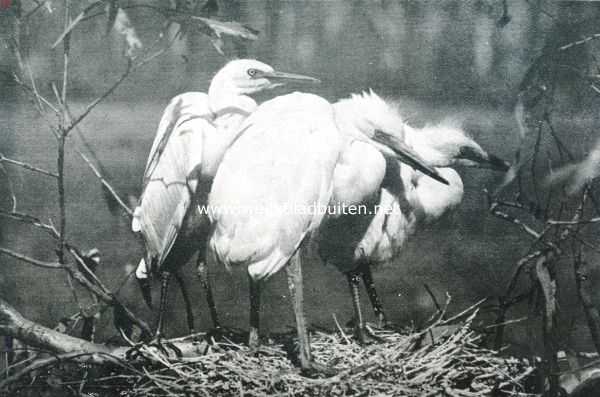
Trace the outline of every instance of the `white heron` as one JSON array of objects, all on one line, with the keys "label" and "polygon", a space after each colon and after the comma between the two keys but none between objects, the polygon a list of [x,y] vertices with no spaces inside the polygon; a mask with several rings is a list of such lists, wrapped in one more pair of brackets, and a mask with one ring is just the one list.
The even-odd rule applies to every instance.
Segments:
[{"label": "white heron", "polygon": [[172,99],[163,114],[147,162],[143,179],[143,191],[133,215],[132,229],[142,234],[146,249],[146,256],[141,260],[135,275],[141,283],[144,299],[151,306],[148,279],[148,274],[161,273],[161,295],[156,338],[160,338],[162,333],[166,294],[171,273],[175,273],[182,289],[191,330],[193,326],[191,306],[182,278],[176,272],[199,250],[199,268],[205,282],[207,297],[215,327],[218,323],[211,292],[206,279],[206,269],[202,262],[208,229],[207,217],[192,209],[205,204],[212,180],[224,153],[234,137],[240,123],[256,109],[257,103],[250,95],[283,85],[288,82],[315,83],[319,80],[306,76],[276,71],[270,66],[255,60],[243,59],[229,62],[212,78],[208,93],[190,92],[179,95]]},{"label": "white heron", "polygon": [[[319,253],[324,262],[333,264],[347,276],[351,291],[356,320],[356,335],[363,344],[367,338],[359,303],[359,282],[362,277],[375,313],[381,323],[385,322],[385,316],[374,286],[371,274],[371,265],[386,263],[398,257],[405,241],[415,230],[419,223],[433,221],[459,204],[463,196],[463,185],[459,174],[451,167],[460,165],[489,168],[504,171],[508,171],[508,163],[485,151],[460,128],[442,125],[430,126],[420,129],[412,128],[403,121],[397,109],[371,91],[337,102],[334,106],[340,128],[347,130],[364,127],[358,115],[369,113],[372,120],[388,120],[400,135],[403,125],[404,141],[430,166],[434,167],[449,183],[445,185],[436,182],[410,167],[385,158],[375,151],[365,152],[365,143],[356,141],[344,150],[334,173],[332,204],[363,205],[361,214],[334,214],[327,217],[319,231],[317,239]],[[366,127],[375,130],[376,125]]]},{"label": "white heron", "polygon": [[313,231],[318,228],[324,216],[324,210],[332,199],[334,171],[344,149],[355,140],[364,143],[366,150],[382,153],[385,157],[407,162],[445,183],[434,170],[426,166],[402,141],[401,137],[387,131],[398,127],[390,120],[372,120],[368,112],[360,111],[351,116],[358,125],[353,129],[340,130],[331,104],[322,98],[311,94],[293,93],[264,102],[240,127],[241,133],[225,154],[213,182],[209,200],[213,228],[208,247],[218,261],[228,267],[241,267],[247,270],[250,287],[250,322],[249,345],[255,349],[258,344],[259,312],[261,283],[285,267],[287,272],[290,295],[293,303],[300,346],[299,357],[303,370],[325,369],[313,362],[303,310],[301,259],[300,251]]}]

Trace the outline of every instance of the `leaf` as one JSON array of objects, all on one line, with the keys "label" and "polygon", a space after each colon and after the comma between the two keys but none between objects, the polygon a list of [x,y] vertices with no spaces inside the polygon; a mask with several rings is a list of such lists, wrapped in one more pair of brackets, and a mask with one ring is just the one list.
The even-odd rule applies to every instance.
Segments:
[{"label": "leaf", "polygon": [[137,50],[141,49],[143,45],[140,39],[127,14],[122,8],[118,8],[117,13],[115,20],[114,27],[115,31],[124,37],[127,45],[127,50],[126,52],[129,57],[133,57],[133,56]]},{"label": "leaf", "polygon": [[61,34],[54,43],[51,47],[51,49],[55,49],[64,39],[75,27],[79,22],[98,6],[103,4],[103,0],[98,0],[91,4],[82,11],[67,27]]},{"label": "leaf", "polygon": [[547,331],[551,331],[553,327],[554,316],[557,308],[556,299],[556,282],[552,277],[549,269],[547,265],[548,260],[547,256],[541,256],[536,263],[536,275],[543,293],[545,302],[544,306],[545,310],[545,326]]},{"label": "leaf", "polygon": [[211,37],[210,39],[212,44],[216,50],[220,55],[225,56],[224,49],[224,40],[223,42],[222,38],[218,37],[215,38]]},{"label": "leaf", "polygon": [[107,11],[108,16],[106,34],[108,35],[111,29],[114,27],[119,9],[118,0],[109,0],[108,3],[107,8],[108,6],[108,13]]},{"label": "leaf", "polygon": [[260,32],[246,25],[233,21],[224,22],[209,18],[193,16],[192,19],[199,22],[208,28],[218,37],[224,34],[230,36],[248,40],[256,40]]},{"label": "leaf", "polygon": [[570,196],[580,190],[584,185],[600,175],[600,139],[598,139],[593,148],[584,160],[575,164],[569,164],[562,167],[555,171],[550,175],[546,177],[544,181],[546,185],[569,182],[567,188],[567,192]]},{"label": "leaf", "polygon": [[186,15],[182,13],[177,13],[170,16],[169,18],[172,22],[176,22],[183,26],[187,26],[192,22],[198,23],[200,30],[208,36],[221,38],[224,35],[234,37],[246,40],[256,40],[260,32],[246,25],[233,21],[220,21],[210,18],[190,15]]}]

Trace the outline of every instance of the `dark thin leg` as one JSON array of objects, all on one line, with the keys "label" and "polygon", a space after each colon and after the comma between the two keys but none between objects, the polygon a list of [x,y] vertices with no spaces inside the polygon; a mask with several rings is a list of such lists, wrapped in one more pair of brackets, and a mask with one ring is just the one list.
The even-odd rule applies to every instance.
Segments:
[{"label": "dark thin leg", "polygon": [[163,319],[166,306],[168,288],[171,274],[170,272],[161,272],[161,291],[159,311],[158,322],[156,332],[156,338],[158,339],[162,337],[163,331]]},{"label": "dark thin leg", "polygon": [[290,260],[286,268],[288,280],[288,284],[290,295],[294,310],[297,328],[299,343],[299,358],[303,371],[317,371],[332,375],[336,374],[332,369],[314,362],[312,358],[309,334],[307,328],[306,319],[304,314],[303,301],[303,283],[301,265],[300,250],[298,250]]},{"label": "dark thin leg", "polygon": [[346,274],[350,289],[352,297],[353,307],[355,315],[355,328],[356,336],[361,344],[367,344],[367,339],[365,335],[365,325],[360,306],[360,290],[359,292],[360,274],[351,272]]},{"label": "dark thin leg", "polygon": [[194,319],[192,307],[190,299],[186,285],[181,273],[177,271],[174,273],[175,279],[179,285],[185,305],[186,309],[186,313],[188,326],[190,334],[195,334],[194,325]]},{"label": "dark thin leg", "polygon": [[218,329],[221,327],[219,322],[215,303],[212,292],[212,287],[210,281],[207,263],[199,258],[197,264],[197,273],[204,291],[205,289],[206,298],[214,328]]},{"label": "dark thin leg", "polygon": [[248,344],[251,349],[257,349],[259,346],[259,328],[260,306],[261,285],[261,281],[257,281],[253,279],[250,275],[248,275],[250,296],[250,324],[249,337]]},{"label": "dark thin leg", "polygon": [[367,262],[361,266],[362,278],[373,309],[376,317],[377,317],[380,328],[388,323],[384,312],[383,307],[376,290],[373,280],[370,266]]}]

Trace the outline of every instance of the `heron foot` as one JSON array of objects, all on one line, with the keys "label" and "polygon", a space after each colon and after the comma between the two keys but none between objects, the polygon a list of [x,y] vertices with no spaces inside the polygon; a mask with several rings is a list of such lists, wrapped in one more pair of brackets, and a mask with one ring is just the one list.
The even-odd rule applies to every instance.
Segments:
[{"label": "heron foot", "polygon": [[319,377],[317,376],[324,377],[332,377],[338,374],[338,371],[331,367],[318,363],[313,360],[303,363],[301,367],[301,374],[306,377]]},{"label": "heron foot", "polygon": [[248,337],[248,345],[251,351],[257,354],[260,346],[260,338],[258,333],[258,329],[254,328],[250,328],[249,334]]},{"label": "heron foot", "polygon": [[359,325],[361,324],[357,325],[356,324],[354,336],[358,340],[359,344],[364,345],[384,343],[387,341],[383,338],[378,336],[366,325]]},{"label": "heron foot", "polygon": [[126,353],[126,357],[128,360],[135,359],[141,355],[141,349],[144,347],[150,347],[155,348],[163,354],[168,357],[170,356],[169,350],[174,353],[177,358],[182,357],[183,355],[182,351],[176,346],[172,343],[167,341],[160,335],[156,335],[152,341],[146,342],[140,342],[132,346]]},{"label": "heron foot", "polygon": [[378,329],[389,330],[395,330],[396,328],[395,324],[390,321],[389,322],[385,316],[386,315],[380,314],[382,315],[377,316],[377,327]]}]

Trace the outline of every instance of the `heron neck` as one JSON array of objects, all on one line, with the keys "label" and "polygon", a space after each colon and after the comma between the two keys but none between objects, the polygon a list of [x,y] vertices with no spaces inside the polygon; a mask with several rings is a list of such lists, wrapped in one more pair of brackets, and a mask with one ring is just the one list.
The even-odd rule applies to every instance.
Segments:
[{"label": "heron neck", "polygon": [[218,116],[230,111],[241,112],[248,114],[252,113],[256,109],[257,104],[252,98],[247,95],[240,93],[238,89],[230,84],[220,82],[220,79],[215,79],[211,84],[208,92],[209,106],[212,112]]}]

